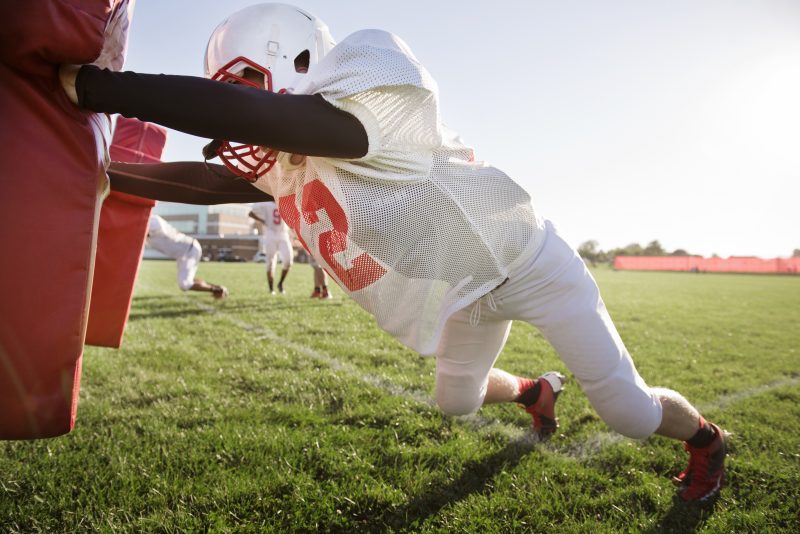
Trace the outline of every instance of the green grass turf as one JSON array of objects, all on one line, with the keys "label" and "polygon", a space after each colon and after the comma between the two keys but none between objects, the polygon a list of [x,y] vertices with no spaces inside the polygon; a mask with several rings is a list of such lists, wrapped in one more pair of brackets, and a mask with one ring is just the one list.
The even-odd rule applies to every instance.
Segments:
[{"label": "green grass turf", "polygon": [[[677,499],[669,477],[684,467],[686,457],[680,443],[656,437],[637,443],[608,432],[573,380],[559,400],[560,433],[545,445],[526,440],[527,416],[514,405],[489,406],[470,419],[443,417],[432,403],[434,361],[417,356],[377,329],[372,318],[336,289],[332,301],[311,300],[310,267],[297,264],[288,277],[286,296],[267,296],[262,265],[203,263],[199,275],[230,287],[231,297],[220,303],[201,293],[181,293],[176,287],[174,262],[144,262],[121,350],[86,348],[77,424],[72,434],[48,440],[0,443],[0,532],[151,531],[316,532],[798,532],[800,514],[800,277],[594,271],[613,318],[647,382],[680,390],[710,418],[734,433],[728,463],[728,483],[719,499],[707,504],[686,504]],[[527,376],[566,368],[534,328],[517,323],[498,366]]]}]

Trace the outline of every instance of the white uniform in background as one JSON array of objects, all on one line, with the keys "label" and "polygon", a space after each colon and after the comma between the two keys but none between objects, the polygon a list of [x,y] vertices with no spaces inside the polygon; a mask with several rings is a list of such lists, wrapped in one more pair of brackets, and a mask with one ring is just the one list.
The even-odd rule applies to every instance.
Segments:
[{"label": "white uniform in background", "polygon": [[161,217],[157,215],[151,215],[148,228],[147,242],[149,246],[168,257],[176,260],[178,269],[177,282],[180,288],[185,291],[192,287],[202,254],[201,246],[197,240],[182,233],[168,223]]},{"label": "white uniform in background", "polygon": [[260,238],[260,251],[266,255],[266,264],[268,272],[273,272],[279,255],[283,270],[287,269],[293,264],[294,252],[288,226],[281,218],[279,210],[273,201],[252,204],[252,212],[264,221]]},{"label": "white uniform in background", "polygon": [[496,167],[474,160],[472,151],[440,123],[437,85],[403,41],[385,31],[367,30],[351,34],[315,64],[294,92],[318,95],[359,119],[368,134],[368,154],[353,160],[318,157],[291,160],[289,154],[280,154],[277,165],[254,184],[277,198],[281,215],[321,265],[355,301],[374,316],[380,326],[417,352],[437,355],[437,402],[447,414],[465,414],[480,408],[487,389],[488,376],[507,339],[512,320],[524,320],[538,327],[579,381],[596,410],[615,430],[630,437],[643,438],[652,434],[661,423],[661,405],[656,394],[640,378],[604,306],[595,282],[577,254],[534,209],[526,191]]}]

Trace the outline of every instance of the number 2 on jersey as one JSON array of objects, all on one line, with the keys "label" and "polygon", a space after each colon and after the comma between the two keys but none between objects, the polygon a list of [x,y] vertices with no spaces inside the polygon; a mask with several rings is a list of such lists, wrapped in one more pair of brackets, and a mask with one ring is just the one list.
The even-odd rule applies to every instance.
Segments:
[{"label": "number 2 on jersey", "polygon": [[[338,279],[351,291],[358,291],[374,283],[385,274],[386,270],[364,251],[353,259],[351,268],[345,267],[334,258],[335,254],[347,251],[349,244],[348,232],[349,224],[345,212],[328,188],[320,180],[314,180],[305,184],[303,188],[301,207],[304,222],[309,225],[319,222],[318,211],[325,211],[334,229],[320,233],[318,237],[319,251]],[[284,220],[294,230],[306,249],[309,249],[301,236],[301,225],[300,216],[295,203],[296,195],[293,194],[279,198],[279,207]]]}]

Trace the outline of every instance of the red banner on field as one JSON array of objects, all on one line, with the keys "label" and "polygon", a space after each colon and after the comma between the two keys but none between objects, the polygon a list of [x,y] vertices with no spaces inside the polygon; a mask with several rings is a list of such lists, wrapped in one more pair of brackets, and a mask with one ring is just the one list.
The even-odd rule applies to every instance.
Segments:
[{"label": "red banner on field", "polygon": [[727,258],[714,257],[708,258],[700,256],[616,256],[613,265],[615,269],[624,270],[645,270],[668,271],[736,273],[790,274],[800,274],[800,257],[764,259],[750,256],[734,256]]}]

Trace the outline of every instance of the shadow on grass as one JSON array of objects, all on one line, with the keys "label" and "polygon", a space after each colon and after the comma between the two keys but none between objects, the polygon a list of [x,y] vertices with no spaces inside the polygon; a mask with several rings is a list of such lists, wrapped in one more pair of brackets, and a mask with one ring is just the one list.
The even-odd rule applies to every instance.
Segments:
[{"label": "shadow on grass", "polygon": [[191,317],[205,314],[208,312],[198,309],[188,309],[184,307],[179,308],[177,306],[171,309],[167,307],[157,310],[152,310],[132,311],[129,315],[128,320],[132,322],[139,320],[143,320],[160,318],[163,319],[183,317]]},{"label": "shadow on grass", "polygon": [[243,300],[232,301],[229,297],[220,308],[225,311],[230,311],[240,309],[248,309],[259,308],[265,311],[300,310],[311,308],[340,307],[345,303],[340,300],[332,302],[328,301],[321,301],[317,299],[306,301],[288,300],[284,300],[280,297],[266,297],[262,299],[256,298],[257,299],[250,298]]},{"label": "shadow on grass", "polygon": [[213,299],[210,295],[193,295],[186,297],[161,296],[137,297],[133,299],[133,308],[129,314],[129,320],[134,321],[144,319],[189,317],[208,314],[210,309],[229,312],[236,311],[273,311],[277,308],[264,300],[254,298],[240,299],[235,302],[226,301],[222,303]]},{"label": "shadow on grass", "polygon": [[[196,306],[193,302],[177,301],[169,297],[146,297],[133,299],[138,308],[133,310],[129,314],[129,321],[160,318],[162,319],[188,317],[209,314],[209,308]],[[325,302],[321,301],[296,303],[297,302],[271,302],[266,299],[250,299],[233,302],[227,301],[222,304],[216,302],[210,298],[206,301],[200,301],[201,304],[219,308],[219,311],[228,313],[232,312],[271,313],[312,308],[340,308],[344,302]]]},{"label": "shadow on grass", "polygon": [[416,497],[403,506],[385,514],[381,517],[373,518],[369,521],[376,523],[376,531],[385,531],[386,527],[402,531],[421,527],[428,518],[436,516],[447,505],[466,499],[471,495],[492,489],[488,483],[499,473],[513,469],[520,462],[522,458],[540,445],[539,440],[532,434],[522,439],[510,442],[502,449],[480,460],[466,463],[459,478],[447,484],[432,486],[429,491]]},{"label": "shadow on grass", "polygon": [[701,529],[710,516],[714,513],[716,503],[719,497],[718,495],[704,502],[685,502],[677,494],[673,498],[672,506],[668,511],[654,527],[644,531],[649,534],[672,533],[681,533],[695,532]]}]

